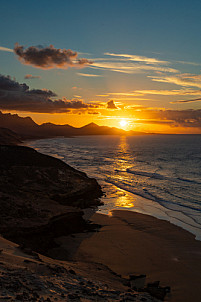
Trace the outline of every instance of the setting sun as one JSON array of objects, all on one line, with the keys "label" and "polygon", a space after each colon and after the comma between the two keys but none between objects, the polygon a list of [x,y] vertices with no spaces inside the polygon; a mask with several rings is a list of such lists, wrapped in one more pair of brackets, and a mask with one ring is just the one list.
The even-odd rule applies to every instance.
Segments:
[{"label": "setting sun", "polygon": [[123,127],[127,126],[128,122],[124,119],[122,119],[119,123],[121,127]]}]

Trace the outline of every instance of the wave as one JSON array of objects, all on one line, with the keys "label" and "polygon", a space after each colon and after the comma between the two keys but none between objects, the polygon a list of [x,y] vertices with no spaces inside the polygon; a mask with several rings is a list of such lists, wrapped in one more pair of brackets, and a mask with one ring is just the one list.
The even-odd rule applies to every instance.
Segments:
[{"label": "wave", "polygon": [[[197,180],[192,180],[184,178],[178,177],[179,178],[174,178],[170,177],[157,173],[153,172],[149,172],[136,170],[131,170],[129,167],[128,169],[127,167],[126,172],[129,173],[136,175],[152,178],[157,179],[163,180],[167,180],[176,182],[180,182],[180,181],[192,183],[197,184],[201,184],[201,182],[195,181]],[[117,172],[122,172],[120,171],[119,171]]]},{"label": "wave", "polygon": [[191,205],[180,204],[175,202],[176,201],[173,202],[169,200],[166,200],[162,198],[160,198],[152,193],[147,190],[149,189],[144,188],[141,190],[135,188],[121,181],[122,182],[115,181],[114,179],[108,178],[106,180],[107,182],[112,184],[119,188],[124,190],[128,192],[150,200],[154,201],[158,203],[162,206],[168,209],[175,210],[173,211],[181,212],[185,213],[186,211],[183,209],[188,209],[197,212],[201,213],[201,209],[198,209],[194,207]]}]

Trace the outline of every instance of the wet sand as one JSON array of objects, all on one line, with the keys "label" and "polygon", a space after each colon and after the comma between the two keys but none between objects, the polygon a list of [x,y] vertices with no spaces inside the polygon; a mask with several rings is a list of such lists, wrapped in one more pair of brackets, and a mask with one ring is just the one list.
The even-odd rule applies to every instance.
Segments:
[{"label": "wet sand", "polygon": [[160,220],[151,216],[129,211],[114,210],[111,216],[96,213],[91,215],[90,220],[102,226],[97,232],[85,234],[78,234],[71,236],[58,238],[57,242],[61,244],[61,248],[54,251],[60,254],[61,258],[66,257],[75,260],[100,263],[106,265],[115,272],[124,276],[131,274],[147,274],[147,282],[160,281],[161,286],[171,286],[171,295],[165,300],[177,302],[194,302],[201,301],[201,242],[196,240],[193,234],[164,220]]}]

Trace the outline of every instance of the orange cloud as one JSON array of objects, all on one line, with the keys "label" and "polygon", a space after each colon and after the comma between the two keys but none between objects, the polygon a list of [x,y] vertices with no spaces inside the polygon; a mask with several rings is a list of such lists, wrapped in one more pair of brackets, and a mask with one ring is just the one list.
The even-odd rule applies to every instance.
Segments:
[{"label": "orange cloud", "polygon": [[29,74],[28,74],[24,76],[24,79],[39,79],[42,77],[40,76],[36,76]]},{"label": "orange cloud", "polygon": [[111,100],[107,102],[107,109],[118,109],[115,104],[113,100]]},{"label": "orange cloud", "polygon": [[81,73],[77,73],[78,75],[86,77],[102,77],[102,75],[91,74]]}]

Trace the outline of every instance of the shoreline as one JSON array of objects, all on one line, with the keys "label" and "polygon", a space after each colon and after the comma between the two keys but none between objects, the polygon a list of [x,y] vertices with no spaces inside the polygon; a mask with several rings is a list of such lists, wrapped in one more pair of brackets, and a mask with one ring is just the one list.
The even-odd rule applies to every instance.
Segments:
[{"label": "shoreline", "polygon": [[167,221],[158,219],[148,215],[128,211],[114,210],[111,217],[110,215],[88,213],[88,218],[94,223],[101,225],[99,231],[91,233],[82,233],[71,236],[64,236],[56,239],[57,244],[60,244],[60,248],[53,249],[52,256],[56,255],[63,260],[67,257],[68,260],[79,261],[102,264],[123,277],[133,274],[135,275],[144,274],[147,276],[147,282],[152,282],[160,280],[162,286],[171,286],[171,296],[167,297],[165,301],[178,302],[183,302],[198,301],[201,297],[200,279],[201,263],[201,242],[197,241],[191,233],[176,226]]},{"label": "shoreline", "polygon": [[[161,220],[165,220],[189,232],[194,235],[196,240],[201,241],[201,228],[198,227],[201,226],[190,217],[181,212],[174,210],[169,209],[165,207],[159,203],[152,200],[130,192],[118,187],[114,184],[101,180],[99,182],[102,188],[105,182],[107,188],[108,187],[115,188],[116,192],[113,197],[112,194],[108,193],[109,196],[102,196],[100,200],[104,202],[104,205],[98,207],[98,213],[109,215],[111,211],[115,210],[119,210],[135,212],[151,216]],[[112,199],[115,201],[111,202],[111,200]]]},{"label": "shoreline", "polygon": [[[144,197],[131,192],[127,191],[123,188],[121,188],[112,183],[105,181],[101,176],[99,180],[96,174],[92,173],[87,173],[88,176],[97,179],[101,186],[104,187],[104,182],[106,185],[106,187],[115,187],[117,192],[116,196],[112,196],[111,198],[110,189],[109,190],[108,198],[102,197],[101,199],[105,204],[105,206],[99,208],[99,213],[107,213],[111,210],[116,209],[120,209],[120,210],[125,208],[134,211],[145,214],[150,215],[159,219],[164,219],[175,225],[177,225],[184,229],[189,231],[196,236],[196,240],[201,241],[201,223],[194,221],[193,217],[189,216],[184,212],[177,210],[180,209],[180,205],[178,209],[170,209],[153,200]],[[125,197],[119,199],[118,192],[123,193],[120,195]],[[55,156],[55,154],[50,153],[51,156]],[[82,170],[86,173],[86,168]],[[121,203],[125,203],[124,204],[121,208]],[[113,204],[110,202],[113,198]],[[130,205],[127,208],[125,204]],[[115,203],[119,203],[118,207]],[[80,169],[79,166],[75,168]],[[31,145],[32,149],[34,147]],[[132,209],[132,204],[134,205]],[[60,157],[59,158],[64,159]]]}]

